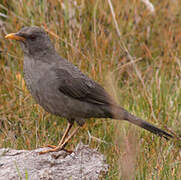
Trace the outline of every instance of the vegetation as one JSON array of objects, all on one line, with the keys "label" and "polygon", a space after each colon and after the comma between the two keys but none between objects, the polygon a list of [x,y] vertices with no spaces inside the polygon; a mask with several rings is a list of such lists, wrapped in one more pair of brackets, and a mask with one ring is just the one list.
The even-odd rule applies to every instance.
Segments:
[{"label": "vegetation", "polygon": [[18,31],[23,26],[42,26],[51,34],[51,38],[59,54],[78,66],[83,72],[101,84],[114,96],[118,103],[132,113],[175,135],[175,139],[167,141],[133,125],[123,121],[104,119],[88,119],[86,124],[67,146],[68,149],[73,149],[80,140],[104,154],[109,165],[109,172],[104,179],[176,179],[181,179],[181,143],[180,139],[181,133],[181,13],[181,1],[177,0],[154,1],[155,12],[151,12],[142,1],[131,0],[91,0],[87,1],[79,0],[64,1],[50,0],[23,0],[19,1],[13,0],[0,0],[0,28],[1,34],[0,45],[0,80],[1,84],[0,89],[0,148],[32,149],[51,144],[57,144],[66,126],[67,120],[49,114],[36,104],[27,90],[23,78],[23,54],[17,42],[4,40],[5,34]]}]

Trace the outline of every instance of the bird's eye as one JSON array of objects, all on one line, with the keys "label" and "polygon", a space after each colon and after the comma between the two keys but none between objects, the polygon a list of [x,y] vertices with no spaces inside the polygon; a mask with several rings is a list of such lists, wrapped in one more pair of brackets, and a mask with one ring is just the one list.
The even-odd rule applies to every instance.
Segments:
[{"label": "bird's eye", "polygon": [[29,37],[32,41],[36,40],[36,36],[34,35],[30,35]]}]

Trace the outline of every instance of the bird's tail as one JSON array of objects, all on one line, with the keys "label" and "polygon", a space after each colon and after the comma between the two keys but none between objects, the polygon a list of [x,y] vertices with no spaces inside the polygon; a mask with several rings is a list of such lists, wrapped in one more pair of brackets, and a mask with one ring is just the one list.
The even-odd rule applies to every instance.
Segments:
[{"label": "bird's tail", "polygon": [[125,120],[134,124],[151,132],[152,133],[153,133],[159,136],[163,137],[168,140],[169,138],[173,138],[173,136],[165,131],[141,119],[131,114],[121,107],[120,106],[116,106],[116,108],[114,105],[113,110],[113,115],[114,117],[112,118],[118,119]]}]

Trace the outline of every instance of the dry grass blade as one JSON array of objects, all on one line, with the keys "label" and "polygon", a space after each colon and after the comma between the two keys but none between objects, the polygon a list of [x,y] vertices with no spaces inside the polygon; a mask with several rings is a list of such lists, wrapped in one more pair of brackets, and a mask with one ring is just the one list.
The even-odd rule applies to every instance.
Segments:
[{"label": "dry grass blade", "polygon": [[181,75],[181,63],[180,59],[181,51],[181,1],[174,1],[167,0],[153,3],[156,15],[152,15],[141,1],[113,0],[102,1],[98,0],[82,1],[60,1],[54,0],[48,1],[20,0],[3,0],[0,4],[1,13],[0,28],[1,37],[0,68],[0,146],[19,149],[33,149],[48,144],[57,144],[61,137],[66,125],[66,120],[46,113],[31,97],[22,79],[23,59],[22,51],[17,43],[8,41],[3,38],[8,33],[16,32],[23,26],[44,26],[51,35],[51,39],[60,55],[75,64],[85,73],[104,86],[115,99],[121,105],[130,112],[164,129],[174,133],[179,138],[168,142],[126,123],[102,119],[100,120],[94,119],[88,120],[84,128],[80,130],[79,136],[75,137],[68,148],[73,149],[80,139],[92,148],[96,148],[107,157],[107,161],[109,165],[109,172],[105,178],[110,179],[130,178],[129,173],[133,174],[135,179],[177,179],[181,178],[180,154],[181,100]]}]

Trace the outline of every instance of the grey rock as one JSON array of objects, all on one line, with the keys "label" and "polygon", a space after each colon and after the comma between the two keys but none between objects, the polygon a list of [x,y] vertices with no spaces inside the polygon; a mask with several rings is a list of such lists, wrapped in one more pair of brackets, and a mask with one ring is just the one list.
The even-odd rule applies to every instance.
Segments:
[{"label": "grey rock", "polygon": [[49,153],[42,155],[38,155],[40,151],[47,149],[48,148],[41,148],[33,150],[23,150],[5,149],[0,149],[0,180],[15,180],[24,179],[35,180],[73,180],[84,179],[95,180],[99,178],[100,176],[104,176],[108,171],[108,165],[105,163],[104,156],[98,152],[94,149],[91,149],[87,146],[80,143],[75,149],[75,151],[70,154],[62,150],[63,151]]}]

